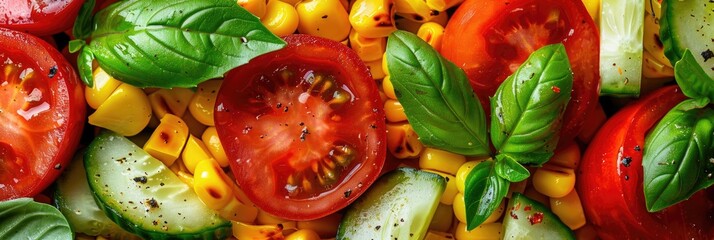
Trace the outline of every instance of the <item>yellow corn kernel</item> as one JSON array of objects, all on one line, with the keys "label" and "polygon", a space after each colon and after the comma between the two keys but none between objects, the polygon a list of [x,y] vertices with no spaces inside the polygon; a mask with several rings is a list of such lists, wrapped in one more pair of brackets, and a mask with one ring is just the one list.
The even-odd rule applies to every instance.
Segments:
[{"label": "yellow corn kernel", "polygon": [[380,59],[373,61],[365,62],[365,63],[370,71],[371,75],[373,79],[382,79],[385,77],[385,73],[382,71],[381,62],[382,64],[382,60],[380,57]]},{"label": "yellow corn kernel", "polygon": [[356,32],[362,36],[368,38],[376,38],[387,37],[392,32],[396,30],[394,19],[395,7],[394,9],[393,0],[356,0],[352,6],[349,17],[349,20]]},{"label": "yellow corn kernel", "polygon": [[607,119],[607,117],[602,106],[598,103],[596,106],[594,111],[586,118],[581,132],[577,137],[578,140],[583,143],[589,143],[598,131],[601,125],[603,125]]},{"label": "yellow corn kernel", "polygon": [[432,9],[435,10],[442,12],[458,4],[459,4],[464,1],[462,0],[425,0],[426,4]]},{"label": "yellow corn kernel", "polygon": [[97,67],[93,73],[94,82],[92,87],[85,86],[85,98],[89,106],[93,109],[96,109],[123,83],[112,77],[101,68]]},{"label": "yellow corn kernel", "polygon": [[172,114],[165,114],[160,123],[144,146],[143,149],[152,156],[162,161],[167,166],[171,166],[180,155],[188,138],[188,128],[182,119]]},{"label": "yellow corn kernel", "polygon": [[293,221],[281,218],[278,217],[266,212],[261,210],[260,212],[259,210],[257,217],[255,221],[256,224],[268,225],[281,224],[289,222],[293,222]]},{"label": "yellow corn kernel", "polygon": [[227,183],[221,175],[225,174],[218,164],[211,160],[202,160],[195,166],[194,183],[194,190],[202,202],[208,207],[212,209],[217,210],[224,208],[234,197],[231,186]]},{"label": "yellow corn kernel", "polygon": [[525,196],[540,203],[549,208],[550,208],[550,201],[548,196],[544,195],[531,186],[532,187],[527,187],[524,193]]},{"label": "yellow corn kernel", "polygon": [[[667,62],[663,62],[658,59],[654,55],[654,54],[648,51],[644,51],[643,54],[643,61],[644,59],[642,73],[644,77],[649,78],[666,78],[674,76],[674,69],[668,65],[672,63]],[[652,81],[643,82],[643,83],[648,83]]]},{"label": "yellow corn kernel", "polygon": [[194,188],[194,177],[190,173],[182,171],[180,171],[176,174],[179,178],[181,180],[192,188]]},{"label": "yellow corn kernel", "polygon": [[436,51],[440,51],[441,44],[443,37],[444,31],[444,27],[437,23],[432,22],[428,22],[421,25],[416,35],[432,46]]},{"label": "yellow corn kernel", "polygon": [[466,192],[465,191],[465,181],[468,175],[474,167],[480,163],[481,161],[474,160],[463,163],[457,170],[455,177],[456,177],[456,182],[457,190],[462,193]]},{"label": "yellow corn kernel", "polygon": [[439,231],[435,231],[429,230],[426,235],[424,239],[425,240],[450,240],[454,239],[454,237],[452,233],[445,232]]},{"label": "yellow corn kernel", "polygon": [[414,34],[417,34],[419,29],[423,23],[421,22],[417,22],[410,19],[404,18],[398,18],[395,20],[395,24],[398,29],[410,32]]},{"label": "yellow corn kernel", "polygon": [[519,182],[514,182],[509,185],[509,190],[506,196],[508,198],[510,198],[512,196],[513,192],[524,193],[526,188],[528,184],[528,179],[526,179]]},{"label": "yellow corn kernel", "polygon": [[193,117],[201,123],[207,126],[214,126],[214,120],[213,116],[216,97],[222,83],[222,80],[210,80],[199,84],[195,93],[189,104],[189,110]]},{"label": "yellow corn kernel", "polygon": [[464,156],[446,151],[438,149],[432,148],[425,148],[423,152],[420,156],[419,167],[423,169],[429,169],[454,175],[458,172],[459,168],[466,162],[466,158]]},{"label": "yellow corn kernel", "polygon": [[537,169],[532,179],[534,188],[539,192],[551,198],[557,198],[564,197],[574,189],[575,181],[575,174],[573,169],[565,168],[553,165],[547,164],[542,167]]},{"label": "yellow corn kernel", "polygon": [[347,12],[341,4],[339,0],[303,0],[295,6],[299,18],[298,29],[300,33],[313,35],[337,41],[341,41],[347,38],[351,29],[350,20]]},{"label": "yellow corn kernel", "polygon": [[[278,224],[270,225],[253,225],[247,224],[240,222],[232,221],[232,230],[233,236],[237,239],[243,240],[272,239],[284,239],[283,230],[284,226]],[[279,1],[277,0],[271,0],[274,1]]]},{"label": "yellow corn kernel", "polygon": [[389,99],[385,101],[384,105],[384,109],[386,117],[386,119],[390,122],[398,123],[397,122],[407,121],[407,117],[404,111],[403,107],[399,101]]},{"label": "yellow corn kernel", "polygon": [[[466,219],[465,202],[463,193],[458,193],[455,197],[452,205],[455,217],[461,222],[465,223]],[[498,208],[481,224],[481,225],[495,222],[500,219],[503,214],[505,210],[505,198],[500,204]]]},{"label": "yellow corn kernel", "polygon": [[417,135],[412,128],[410,124],[406,123],[386,123],[387,133],[387,146],[390,152],[396,157],[400,159],[411,158],[417,157],[420,153],[424,147],[419,140]]},{"label": "yellow corn kernel", "polygon": [[177,116],[183,116],[187,109],[188,105],[194,94],[192,90],[185,88],[176,88],[172,89],[160,89],[148,95],[150,101],[153,112],[157,119],[161,119],[166,113],[170,113]]},{"label": "yellow corn kernel", "polygon": [[[148,87],[147,88],[143,88],[143,91],[148,95],[157,91],[161,89],[162,88]],[[96,79],[95,80],[96,82]]]},{"label": "yellow corn kernel", "polygon": [[[386,56],[386,52],[384,52],[382,56],[381,68],[385,75],[385,77],[389,75],[389,74],[388,65],[387,67],[388,62]],[[396,99],[396,97],[393,98]]]},{"label": "yellow corn kernel", "polygon": [[182,117],[182,118],[188,127],[189,129],[189,133],[195,136],[201,136],[207,127],[207,126],[199,122],[193,116],[190,112],[186,112]]},{"label": "yellow corn kernel", "polygon": [[258,208],[252,205],[244,204],[239,201],[234,197],[232,197],[229,202],[222,208],[216,211],[220,216],[226,219],[233,221],[247,223],[252,223],[256,218],[259,211]]},{"label": "yellow corn kernel", "polygon": [[322,218],[317,219],[308,221],[297,221],[297,228],[302,230],[303,229],[309,229],[314,231],[322,238],[334,238],[336,235],[338,227],[342,218],[342,215],[338,213],[334,213],[329,215]]},{"label": "yellow corn kernel", "polygon": [[577,191],[574,190],[562,198],[550,198],[550,203],[551,209],[563,222],[565,224],[572,229],[577,229],[586,224],[586,220],[581,202],[579,197]]},{"label": "yellow corn kernel", "polygon": [[267,7],[266,0],[237,0],[237,4],[245,9],[260,19],[261,18],[265,15]]},{"label": "yellow corn kernel", "polygon": [[290,4],[292,6],[294,6],[298,4],[301,0],[280,0],[283,2]]},{"label": "yellow corn kernel", "polygon": [[561,148],[556,150],[553,156],[548,162],[548,164],[562,167],[572,169],[577,169],[580,160],[581,154],[579,146],[574,142],[572,142]]},{"label": "yellow corn kernel", "polygon": [[429,226],[429,230],[444,232],[448,232],[451,227],[454,217],[454,212],[451,204],[439,204],[432,218],[431,222]]},{"label": "yellow corn kernel", "polygon": [[400,16],[406,19],[417,22],[427,22],[431,20],[435,16],[439,15],[440,11],[433,10],[428,6],[424,0],[394,0],[395,9],[395,13]]},{"label": "yellow corn kernel", "polygon": [[392,83],[389,75],[388,75],[384,77],[382,81],[382,86],[384,94],[389,98],[395,100],[397,100],[397,97],[395,92],[394,87]]},{"label": "yellow corn kernel", "polygon": [[111,130],[125,136],[132,136],[137,134],[143,130],[148,124],[152,116],[150,104],[148,98],[142,90],[128,84],[120,84],[111,94],[88,118],[88,122],[92,125]]},{"label": "yellow corn kernel", "polygon": [[285,240],[319,240],[321,239],[319,235],[314,231],[309,229],[300,229],[297,231],[292,233],[285,238]]},{"label": "yellow corn kernel", "polygon": [[483,224],[475,228],[471,231],[467,231],[467,226],[464,222],[460,222],[455,231],[455,239],[460,240],[496,240],[501,239],[502,235],[502,223],[495,223]]},{"label": "yellow corn kernel", "polygon": [[202,133],[202,140],[211,154],[221,167],[227,167],[229,163],[228,164],[228,159],[218,136],[217,131],[215,127],[209,127]]},{"label": "yellow corn kernel", "polygon": [[215,161],[207,148],[203,142],[199,139],[190,134],[181,156],[182,160],[188,171],[195,174],[195,168],[197,164],[201,161],[206,160],[210,160]]},{"label": "yellow corn kernel", "polygon": [[286,36],[293,33],[297,30],[299,22],[299,17],[294,5],[278,0],[268,0],[266,12],[264,16],[261,20],[264,26],[274,34],[281,37]]},{"label": "yellow corn kernel", "polygon": [[579,228],[575,231],[575,235],[576,239],[581,240],[595,240],[599,239],[597,232],[593,226],[589,224],[586,224],[586,225],[580,228]]},{"label": "yellow corn kernel", "polygon": [[[454,176],[450,174],[438,171],[436,171],[428,169],[422,169],[425,171],[434,173],[444,177],[444,178],[446,182],[446,186],[444,191],[441,197],[440,202],[443,204],[449,205],[453,203],[454,199],[454,198],[458,192],[457,188],[456,187],[456,181]],[[424,155],[422,152],[422,156]]]},{"label": "yellow corn kernel", "polygon": [[362,36],[357,32],[353,29],[349,35],[349,40],[350,46],[358,55],[362,60],[366,62],[371,61],[375,61],[381,59],[385,51],[386,47],[386,37],[370,38],[366,38]]}]

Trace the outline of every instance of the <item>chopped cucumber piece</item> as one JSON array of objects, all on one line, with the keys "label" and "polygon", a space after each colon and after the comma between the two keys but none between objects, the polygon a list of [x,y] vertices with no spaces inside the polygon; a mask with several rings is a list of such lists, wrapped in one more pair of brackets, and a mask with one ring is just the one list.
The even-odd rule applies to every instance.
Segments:
[{"label": "chopped cucumber piece", "polygon": [[566,225],[554,214],[546,207],[537,201],[532,200],[521,194],[514,192],[509,202],[506,214],[503,221],[504,239],[575,239],[574,232]]},{"label": "chopped cucumber piece", "polygon": [[601,5],[600,28],[600,64],[601,86],[601,95],[632,96],[639,96],[642,70],[645,2],[642,0],[602,0]]},{"label": "chopped cucumber piece", "polygon": [[336,239],[354,240],[371,239],[423,239],[434,214],[446,185],[444,178],[436,174],[409,168],[399,168],[381,177],[372,185],[368,191],[351,205],[345,214],[339,226]]},{"label": "chopped cucumber piece", "polygon": [[686,49],[689,49],[695,57],[697,62],[711,79],[714,79],[714,2],[702,0],[664,0],[662,3],[662,17],[660,23],[660,37],[663,43],[665,54],[673,65],[682,58]]}]

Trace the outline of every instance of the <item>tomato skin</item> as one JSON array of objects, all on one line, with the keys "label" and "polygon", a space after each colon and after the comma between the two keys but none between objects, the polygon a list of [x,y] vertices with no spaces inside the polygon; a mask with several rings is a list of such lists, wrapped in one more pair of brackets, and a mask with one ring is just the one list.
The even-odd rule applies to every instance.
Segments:
[{"label": "tomato skin", "polygon": [[71,28],[84,1],[80,0],[0,0],[0,27],[9,28],[19,31],[26,32],[39,36],[51,35]]},{"label": "tomato skin", "polygon": [[[82,84],[70,65],[56,49],[37,37],[21,32],[0,28],[0,60],[7,74],[8,69],[17,69],[9,75],[0,76],[0,108],[1,112],[0,117],[0,146],[0,200],[34,196],[51,184],[68,164],[77,148],[84,124],[86,109]],[[20,83],[18,71],[24,71],[32,68],[34,75]]]},{"label": "tomato skin", "polygon": [[[565,46],[574,75],[572,98],[566,109],[560,136],[560,143],[567,143],[579,134],[586,116],[595,109],[599,92],[599,33],[595,24],[581,1],[567,0],[466,0],[456,11],[450,19],[445,29],[441,52],[445,57],[463,69],[469,77],[470,82],[486,111],[489,115],[489,97],[493,96],[498,86],[524,62],[532,52],[545,45],[562,42]],[[554,13],[558,15],[559,23],[544,24]]]},{"label": "tomato skin", "polygon": [[[686,98],[676,86],[669,86],[658,90],[619,111],[603,125],[587,149],[582,159],[576,184],[587,218],[598,231],[602,239],[710,239],[714,237],[714,201],[706,196],[704,191],[694,195],[690,199],[655,213],[649,213],[646,209],[643,189],[642,150],[647,147],[644,143],[645,135],[671,108]],[[628,168],[622,161],[626,159],[632,159]]]}]

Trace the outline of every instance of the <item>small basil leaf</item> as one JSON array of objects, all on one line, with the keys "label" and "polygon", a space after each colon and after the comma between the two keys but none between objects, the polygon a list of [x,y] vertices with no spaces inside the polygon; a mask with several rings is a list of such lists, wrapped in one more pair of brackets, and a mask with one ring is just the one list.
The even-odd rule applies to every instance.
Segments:
[{"label": "small basil leaf", "polygon": [[495,171],[500,177],[505,179],[511,182],[518,182],[522,181],[526,179],[530,176],[530,172],[522,165],[512,156],[508,154],[498,154],[496,157]]},{"label": "small basil leaf", "polygon": [[490,150],[487,133],[485,114],[471,87],[465,74],[462,70],[438,54],[432,47],[415,35],[404,31],[395,31],[388,37],[386,56],[391,80],[398,98],[402,105],[409,121],[423,144],[433,147],[468,156],[490,156]]},{"label": "small basil leaf", "polygon": [[68,42],[68,49],[70,53],[74,53],[82,49],[86,44],[86,43],[84,40],[80,39],[75,39]]},{"label": "small basil leaf", "polygon": [[257,18],[231,0],[180,0],[176,1],[154,0],[134,0],[118,2],[99,12],[94,18],[94,27],[89,45],[100,66],[112,76],[124,82],[140,87],[194,87],[199,83],[209,79],[220,78],[229,70],[246,63],[256,56],[282,48],[286,43],[266,29]]},{"label": "small basil leaf", "polygon": [[697,61],[692,53],[687,49],[681,59],[675,65],[675,77],[676,81],[686,96],[692,98],[699,98],[704,97],[709,98],[712,102],[714,99],[714,82],[704,71]]},{"label": "small basil leaf", "polygon": [[667,113],[647,136],[645,140],[645,146],[643,154],[644,192],[647,209],[651,212],[655,212],[687,199],[696,192],[711,185],[714,181],[710,175],[714,165],[710,160],[714,151],[713,135],[714,129],[714,110],[705,106],[709,104],[709,98],[685,100]]},{"label": "small basil leaf", "polygon": [[465,191],[464,196],[467,224],[467,229],[472,230],[484,222],[498,207],[505,196],[507,195],[510,183],[508,180],[502,178],[495,173],[494,161],[485,161],[480,163],[471,170],[465,181]]},{"label": "small basil leaf", "polygon": [[92,29],[92,23],[93,11],[96,4],[94,0],[86,0],[81,8],[77,17],[74,24],[72,34],[76,39],[85,39],[90,36]]},{"label": "small basil leaf", "polygon": [[64,216],[53,206],[41,203],[35,202],[30,198],[20,198],[11,200],[0,202],[0,235],[4,239],[74,239],[74,234]]},{"label": "small basil leaf", "polygon": [[528,59],[510,76],[500,85],[491,101],[491,138],[496,149],[501,153],[518,154],[522,156],[515,159],[520,163],[540,165],[550,159],[557,144],[562,123],[562,117],[571,95],[573,76],[565,49],[561,43],[543,47],[532,53]]},{"label": "small basil leaf", "polygon": [[93,61],[95,57],[91,50],[86,47],[82,47],[78,56],[77,61],[78,61],[77,65],[79,74],[81,79],[86,86],[93,87]]}]

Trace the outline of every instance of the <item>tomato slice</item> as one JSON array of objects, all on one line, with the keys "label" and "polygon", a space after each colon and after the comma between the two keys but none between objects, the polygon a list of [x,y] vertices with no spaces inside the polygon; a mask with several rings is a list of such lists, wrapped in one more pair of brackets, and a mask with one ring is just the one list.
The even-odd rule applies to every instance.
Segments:
[{"label": "tomato slice", "polygon": [[308,35],[293,35],[285,38],[289,45],[284,49],[263,55],[228,73],[217,96],[215,114],[216,128],[230,162],[230,166],[238,184],[259,208],[278,217],[296,220],[314,219],[325,216],[345,207],[363,193],[374,181],[383,167],[386,155],[386,136],[385,117],[376,84],[371,77],[368,69],[352,50],[340,43]]},{"label": "tomato slice", "polygon": [[0,0],[0,27],[9,28],[19,31],[28,32],[40,36],[51,35],[71,28],[84,1],[80,0]]},{"label": "tomato slice", "polygon": [[545,45],[562,42],[565,46],[571,65],[574,76],[572,99],[568,105],[565,113],[560,142],[566,143],[573,139],[581,130],[585,117],[595,108],[599,91],[599,40],[597,28],[581,1],[571,0],[466,0],[456,11],[449,21],[445,30],[441,53],[463,69],[467,74],[472,86],[489,114],[489,97],[493,95],[500,84],[520,66],[532,52]]},{"label": "tomato slice", "polygon": [[66,166],[76,149],[84,126],[85,110],[83,87],[71,66],[56,49],[38,38],[25,33],[0,28],[0,61],[2,68],[0,75],[0,135],[0,200],[32,196],[46,188],[60,173]]}]

